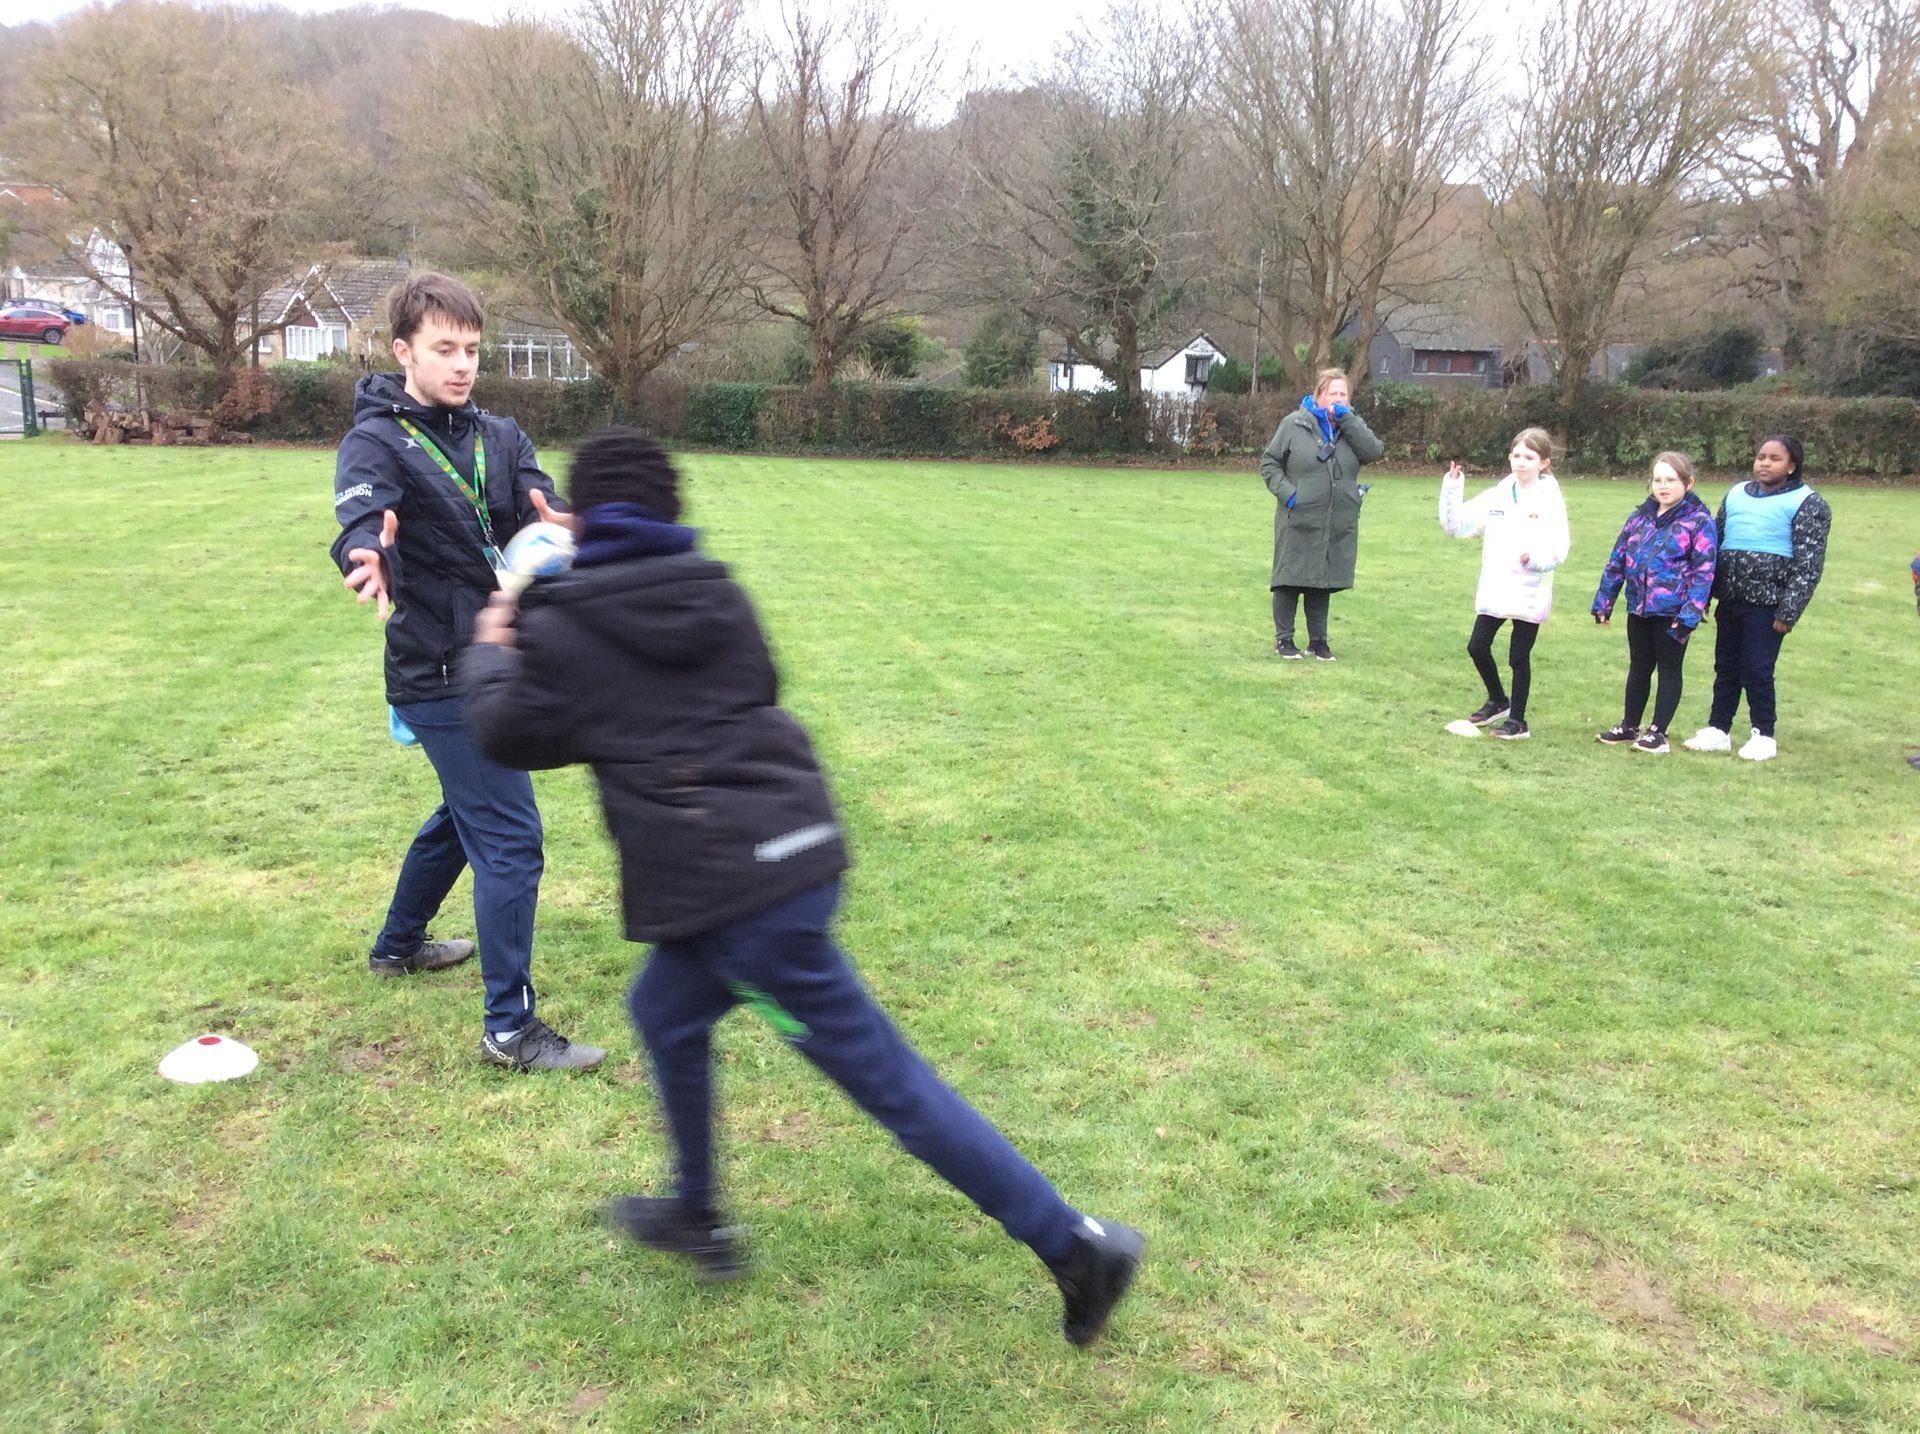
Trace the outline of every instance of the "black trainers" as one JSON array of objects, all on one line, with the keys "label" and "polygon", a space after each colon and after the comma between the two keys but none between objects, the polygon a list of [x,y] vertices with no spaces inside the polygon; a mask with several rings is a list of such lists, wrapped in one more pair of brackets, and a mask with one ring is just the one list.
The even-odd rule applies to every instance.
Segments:
[{"label": "black trainers", "polygon": [[1133,1281],[1146,1242],[1142,1235],[1129,1227],[1084,1216],[1074,1232],[1075,1246],[1064,1260],[1048,1263],[1064,1300],[1062,1332],[1070,1345],[1087,1346],[1102,1332],[1112,1312]]},{"label": "black trainers", "polygon": [[479,1046],[480,1057],[484,1063],[520,1071],[539,1070],[592,1070],[604,1060],[606,1053],[603,1049],[570,1042],[536,1018],[515,1034],[484,1033]]},{"label": "black trainers", "polygon": [[743,1232],[737,1227],[723,1225],[720,1216],[712,1210],[694,1211],[677,1199],[626,1195],[613,1201],[602,1212],[609,1227],[646,1247],[686,1257],[696,1264],[701,1278],[712,1283],[734,1279],[744,1272],[748,1264],[740,1242]]},{"label": "black trainers", "polygon": [[1326,640],[1310,640],[1307,649],[1308,655],[1320,661],[1331,662],[1336,660]]},{"label": "black trainers", "polygon": [[1619,745],[1631,743],[1640,735],[1639,728],[1622,723],[1596,734],[1596,742],[1609,745]]},{"label": "black trainers", "polygon": [[1478,727],[1485,727],[1498,722],[1507,716],[1510,704],[1504,699],[1496,700],[1490,699],[1467,716],[1467,721]]},{"label": "black trainers", "polygon": [[1297,647],[1291,638],[1282,637],[1276,639],[1275,648],[1276,653],[1280,658],[1288,660],[1301,660],[1304,656],[1303,652]]},{"label": "black trainers", "polygon": [[1493,730],[1492,735],[1502,740],[1522,740],[1530,737],[1530,730],[1524,721],[1510,717]]},{"label": "black trainers", "polygon": [[473,941],[462,939],[439,941],[429,939],[413,952],[405,955],[369,954],[368,967],[372,974],[387,977],[419,972],[445,969],[462,963],[473,955],[475,948]]},{"label": "black trainers", "polygon": [[1664,732],[1657,728],[1648,728],[1632,746],[1635,751],[1651,754],[1667,754],[1670,750],[1668,740]]}]

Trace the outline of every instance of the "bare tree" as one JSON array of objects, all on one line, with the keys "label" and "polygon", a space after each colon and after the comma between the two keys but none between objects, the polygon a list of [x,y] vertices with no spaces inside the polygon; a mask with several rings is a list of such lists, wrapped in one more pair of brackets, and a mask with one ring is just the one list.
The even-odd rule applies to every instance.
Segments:
[{"label": "bare tree", "polygon": [[480,34],[453,66],[452,83],[472,99],[472,118],[442,162],[472,226],[468,238],[489,263],[521,279],[532,298],[551,310],[599,372],[632,400],[643,380],[682,345],[704,336],[736,306],[740,290],[739,259],[753,226],[745,137],[745,53],[738,0],[586,0],[572,22],[510,21]]},{"label": "bare tree", "polygon": [[1785,300],[1788,353],[1796,359],[1823,321],[1847,205],[1861,194],[1860,180],[1901,123],[1920,83],[1920,8],[1910,0],[1761,0],[1753,11],[1748,50],[1753,69],[1750,141],[1729,155],[1726,170],[1748,205],[1750,237],[1767,257],[1760,279]]},{"label": "bare tree", "polygon": [[[1336,333],[1350,320],[1357,323],[1353,379],[1364,377],[1385,287],[1396,269],[1430,257],[1435,224],[1452,191],[1447,179],[1477,146],[1486,96],[1484,73],[1468,50],[1469,0],[1221,0],[1215,19],[1226,103],[1221,110],[1238,170],[1255,213],[1253,241],[1285,279],[1274,291],[1282,304],[1301,310],[1309,372],[1327,365]],[[1292,327],[1284,314],[1276,326],[1284,335]]]},{"label": "bare tree", "polygon": [[1062,336],[1068,354],[1104,374],[1121,396],[1131,439],[1144,438],[1139,355],[1157,325],[1176,306],[1195,266],[1196,197],[1182,186],[1196,143],[1197,96],[1208,67],[1206,43],[1190,24],[1136,3],[1117,7],[1064,45],[1047,76],[1031,90],[1010,98],[972,97],[960,118],[967,164],[952,213],[965,234],[968,264],[964,282],[976,299],[1004,302]]},{"label": "bare tree", "polygon": [[1920,94],[1910,94],[1899,115],[1873,149],[1869,162],[1849,178],[1850,193],[1830,240],[1834,252],[1824,290],[1824,317],[1848,334],[1854,346],[1886,343],[1920,350]]},{"label": "bare tree", "polygon": [[[321,216],[351,209],[357,198],[339,188],[339,158],[324,110],[288,99],[295,78],[280,71],[244,12],[136,2],[87,11],[64,23],[24,82],[25,109],[6,134],[5,146],[25,172],[58,189],[65,202],[28,211],[45,231],[37,236],[150,323],[225,371],[236,367],[277,324],[257,310],[260,294],[315,254]],[[125,255],[90,241],[95,228]]]},{"label": "bare tree", "polygon": [[870,323],[892,311],[910,290],[932,251],[925,242],[925,220],[950,166],[920,119],[943,80],[940,45],[918,45],[876,0],[852,0],[844,9],[815,12],[801,6],[782,12],[778,32],[763,49],[750,107],[773,202],[768,231],[754,250],[749,293],[763,312],[802,324],[810,337],[813,387],[824,389]]},{"label": "bare tree", "polygon": [[1511,102],[1501,143],[1489,167],[1488,188],[1495,201],[1494,232],[1519,308],[1536,335],[1550,339],[1548,353],[1563,400],[1573,400],[1610,335],[1622,281],[1647,255],[1675,198],[1696,178],[1738,118],[1744,0],[1558,0],[1530,53],[1523,93]]}]

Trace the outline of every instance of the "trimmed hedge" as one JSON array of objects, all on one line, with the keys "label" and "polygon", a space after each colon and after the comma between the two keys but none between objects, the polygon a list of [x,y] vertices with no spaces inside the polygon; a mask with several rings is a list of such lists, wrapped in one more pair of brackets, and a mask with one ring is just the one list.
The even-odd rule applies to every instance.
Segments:
[{"label": "trimmed hedge", "polygon": [[[1112,393],[1066,394],[840,382],[823,391],[781,385],[650,380],[631,407],[604,381],[561,382],[481,375],[473,396],[482,407],[516,419],[539,444],[568,443],[609,422],[635,423],[666,439],[731,450],[969,457],[1110,456],[1133,449],[1120,398]],[[1568,410],[1549,388],[1435,391],[1389,382],[1362,393],[1360,406],[1396,461],[1439,466],[1452,458],[1482,468],[1500,467],[1514,432],[1537,424],[1566,438],[1566,472],[1636,472],[1660,449],[1678,448],[1710,468],[1743,468],[1764,435],[1788,431],[1803,440],[1812,472],[1892,478],[1920,474],[1920,404],[1902,398],[1839,399],[1725,392],[1679,393],[1596,386]],[[1148,451],[1173,458],[1258,454],[1297,398],[1265,393],[1214,396],[1191,411],[1183,403],[1150,399],[1143,419]],[[220,396],[220,381],[209,369],[55,359],[45,364],[73,419],[95,400],[137,407],[209,409]],[[332,364],[282,364],[258,371],[274,396],[268,412],[242,425],[258,438],[291,442],[334,442],[348,426],[357,371]]]}]

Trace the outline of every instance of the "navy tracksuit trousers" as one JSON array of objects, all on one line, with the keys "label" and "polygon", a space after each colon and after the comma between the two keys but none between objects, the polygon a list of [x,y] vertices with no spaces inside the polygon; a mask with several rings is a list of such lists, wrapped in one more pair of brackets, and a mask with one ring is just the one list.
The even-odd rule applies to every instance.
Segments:
[{"label": "navy tracksuit trousers", "polygon": [[529,773],[499,767],[480,752],[462,719],[462,699],[452,698],[395,706],[432,763],[441,785],[442,801],[416,835],[403,862],[386,920],[373,948],[374,954],[412,954],[426,938],[427,928],[464,870],[472,868],[476,942],[485,991],[485,1031],[496,1034],[520,1030],[536,1013],[530,970],[537,896],[544,866],[542,826]]},{"label": "navy tracksuit trousers", "polygon": [[792,1045],[889,1131],[906,1151],[923,1161],[1045,1261],[1067,1256],[1079,1216],[991,1124],[940,1079],[900,1035],[863,986],[828,932],[840,885],[834,881],[710,933],[656,944],[631,989],[629,1009],[651,1058],[677,1155],[677,1193],[697,1209],[714,1206],[710,1035],[713,1025],[735,1005],[747,1005],[766,1017]]}]

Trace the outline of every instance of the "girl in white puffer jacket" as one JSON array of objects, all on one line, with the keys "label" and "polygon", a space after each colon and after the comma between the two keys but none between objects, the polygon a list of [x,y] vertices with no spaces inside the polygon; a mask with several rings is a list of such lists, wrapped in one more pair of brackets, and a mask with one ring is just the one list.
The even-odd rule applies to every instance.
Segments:
[{"label": "girl in white puffer jacket", "polygon": [[[1528,428],[1515,437],[1509,455],[1510,475],[1468,502],[1464,498],[1465,476],[1457,461],[1449,466],[1439,498],[1439,523],[1451,537],[1484,537],[1481,571],[1476,597],[1477,618],[1467,649],[1486,687],[1487,701],[1454,728],[1470,734],[1492,726],[1494,736],[1510,740],[1527,738],[1526,708],[1530,689],[1530,656],[1534,642],[1552,607],[1552,572],[1566,561],[1570,544],[1567,513],[1551,468],[1551,437],[1541,428]],[[1508,656],[1512,675],[1511,700],[1503,688],[1491,647],[1500,625],[1512,622]]]}]

